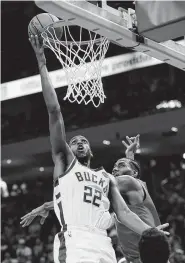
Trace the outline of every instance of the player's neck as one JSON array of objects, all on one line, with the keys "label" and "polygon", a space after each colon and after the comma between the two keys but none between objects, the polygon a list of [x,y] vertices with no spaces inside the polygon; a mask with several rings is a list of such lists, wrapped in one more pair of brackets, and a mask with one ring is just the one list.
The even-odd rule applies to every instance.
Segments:
[{"label": "player's neck", "polygon": [[83,165],[89,168],[90,168],[90,159],[88,158],[89,159],[85,158],[79,158],[78,161]]}]

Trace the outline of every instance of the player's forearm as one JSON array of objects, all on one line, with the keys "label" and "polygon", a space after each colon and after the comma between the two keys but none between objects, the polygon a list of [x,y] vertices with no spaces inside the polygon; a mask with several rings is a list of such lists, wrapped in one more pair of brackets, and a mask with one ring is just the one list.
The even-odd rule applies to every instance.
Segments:
[{"label": "player's forearm", "polygon": [[151,227],[149,226],[145,223],[134,213],[129,209],[128,210],[124,209],[122,209],[117,215],[118,220],[123,224],[136,233],[140,235],[142,235],[143,232],[149,228]]},{"label": "player's forearm", "polygon": [[140,235],[147,229],[151,227],[149,226],[142,221],[137,215],[130,210],[122,197],[117,187],[112,187],[111,191],[112,195],[112,205],[117,217],[120,222],[129,228],[133,231]]},{"label": "player's forearm", "polygon": [[44,206],[45,210],[50,211],[50,210],[54,210],[54,202],[52,201],[50,202],[48,202],[44,203]]},{"label": "player's forearm", "polygon": [[41,79],[41,81],[43,93],[44,99],[49,113],[56,112],[56,111],[60,111],[60,107],[55,90],[51,82],[46,65],[44,64],[40,65],[39,66],[40,73]]},{"label": "player's forearm", "polygon": [[42,63],[41,65],[39,62],[39,66],[41,78],[42,87],[44,99],[48,110],[49,116],[49,123],[50,135],[52,147],[52,152],[55,154],[66,149],[65,145],[66,137],[64,123],[62,114],[60,110],[60,106],[57,97],[55,90],[51,82],[47,69],[46,65]]}]

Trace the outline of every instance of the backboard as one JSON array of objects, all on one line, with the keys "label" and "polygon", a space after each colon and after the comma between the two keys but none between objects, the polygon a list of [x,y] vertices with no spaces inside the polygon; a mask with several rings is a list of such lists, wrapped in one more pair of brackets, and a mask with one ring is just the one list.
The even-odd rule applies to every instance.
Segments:
[{"label": "backboard", "polygon": [[[171,40],[163,43],[158,43],[150,39],[143,37],[141,37],[137,34],[129,30],[130,24],[129,17],[128,19],[120,15],[120,12],[115,10],[107,5],[107,1],[102,1],[102,7],[97,6],[84,0],[79,1],[67,0],[57,1],[54,0],[50,1],[35,1],[36,5],[47,12],[51,13],[62,19],[66,20],[106,37],[111,41],[116,44],[127,48],[131,48],[136,51],[142,52],[148,55],[178,68],[185,71],[185,46],[177,43]],[[127,24],[124,22],[128,22]]]}]

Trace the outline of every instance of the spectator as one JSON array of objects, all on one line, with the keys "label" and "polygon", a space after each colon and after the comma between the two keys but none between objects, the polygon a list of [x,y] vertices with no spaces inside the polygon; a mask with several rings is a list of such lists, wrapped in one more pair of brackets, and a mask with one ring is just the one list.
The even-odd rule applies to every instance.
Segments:
[{"label": "spectator", "polygon": [[27,188],[27,187],[26,183],[22,183],[20,187],[20,188],[22,192],[22,194],[27,194],[28,193]]},{"label": "spectator", "polygon": [[10,254],[9,252],[6,252],[4,256],[4,261],[3,259],[2,263],[18,263],[18,260],[17,259],[13,259]]},{"label": "spectator", "polygon": [[181,249],[176,249],[172,255],[170,259],[170,263],[184,263],[185,262],[185,258],[184,251]]},{"label": "spectator", "polygon": [[2,234],[1,237],[1,255],[7,254],[6,253],[9,249],[8,244],[5,238],[4,234]]},{"label": "spectator", "polygon": [[49,234],[46,247],[46,251],[48,252],[52,252],[53,250],[53,242],[54,238],[51,234],[50,236]]},{"label": "spectator", "polygon": [[32,257],[32,252],[31,248],[25,245],[25,239],[21,238],[20,240],[19,238],[18,245],[16,252],[17,257],[19,257],[19,261],[23,262],[23,263],[27,260],[30,259],[31,255]]},{"label": "spectator", "polygon": [[28,228],[28,232],[30,236],[30,239],[36,240],[35,239],[40,235],[41,225],[39,224],[40,223],[36,221],[32,223]]},{"label": "spectator", "polygon": [[42,256],[43,252],[43,244],[40,239],[41,238],[37,238],[35,242],[35,244],[33,248],[33,254],[36,259],[36,260],[40,258]]},{"label": "spectator", "polygon": [[39,261],[39,263],[48,263],[48,262],[45,257],[41,257]]},{"label": "spectator", "polygon": [[6,197],[5,198],[9,196],[9,194],[7,184],[6,182],[1,179],[3,178],[0,178],[0,182],[1,192],[2,197]]}]

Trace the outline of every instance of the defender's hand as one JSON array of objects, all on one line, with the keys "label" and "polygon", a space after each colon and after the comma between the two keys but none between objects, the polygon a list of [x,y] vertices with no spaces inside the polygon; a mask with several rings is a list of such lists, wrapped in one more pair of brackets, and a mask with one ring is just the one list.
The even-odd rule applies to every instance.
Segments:
[{"label": "defender's hand", "polygon": [[31,35],[29,39],[29,40],[36,55],[36,57],[38,61],[39,64],[44,64],[45,66],[46,62],[46,59],[44,53],[44,46],[40,44],[39,39],[37,35],[33,36],[35,35]]},{"label": "defender's hand", "polygon": [[127,143],[124,141],[122,141],[122,142],[126,148],[125,155],[126,153],[126,157],[134,160],[134,153],[135,155],[137,148],[138,150],[140,146],[140,142],[139,140],[140,136],[139,134],[135,137],[130,137],[126,136],[127,142]]},{"label": "defender's hand", "polygon": [[117,182],[114,176],[110,174],[109,173],[110,184],[110,188],[115,187],[117,187]]},{"label": "defender's hand", "polygon": [[165,223],[165,224],[160,225],[156,227],[159,231],[163,232],[163,233],[168,236],[171,234],[169,232],[165,231],[162,230],[166,228],[169,226],[169,223]]},{"label": "defender's hand", "polygon": [[45,221],[45,220],[48,216],[49,215],[49,211],[46,210],[44,206],[44,205],[41,206],[33,210],[29,213],[22,217],[21,218],[22,221],[20,223],[22,226],[23,227],[30,225],[34,218],[38,217],[36,216],[41,216],[40,224],[41,223],[43,225]]}]

